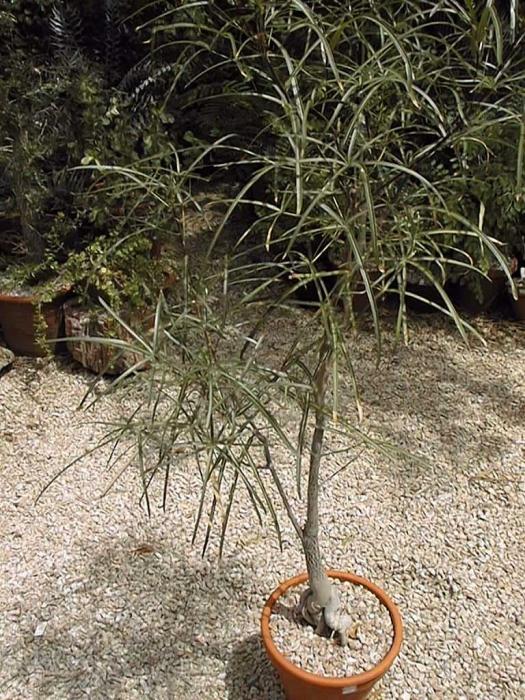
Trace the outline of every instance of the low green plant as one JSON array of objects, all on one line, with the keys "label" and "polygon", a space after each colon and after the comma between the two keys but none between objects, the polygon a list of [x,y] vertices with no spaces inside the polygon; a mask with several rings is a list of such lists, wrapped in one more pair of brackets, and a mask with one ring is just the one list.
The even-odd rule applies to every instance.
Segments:
[{"label": "low green plant", "polygon": [[[108,0],[102,8],[80,3],[48,2],[32,10],[29,3],[17,2],[3,18],[5,60],[0,71],[0,169],[2,173],[1,216],[20,221],[20,236],[10,270],[3,281],[31,287],[38,295],[57,274],[64,283],[77,287],[84,296],[89,287],[115,304],[119,293],[128,303],[137,304],[144,287],[158,274],[148,274],[153,231],[157,237],[161,223],[157,221],[152,202],[135,199],[133,190],[115,192],[93,168],[81,167],[108,160],[116,164],[146,158],[161,166],[168,152],[170,116],[154,105],[136,104],[134,72],[129,70],[138,56],[133,34],[126,33],[123,18],[131,8]],[[141,206],[148,209],[151,225],[137,212]],[[143,120],[149,121],[147,130]]]},{"label": "low green plant", "polygon": [[97,304],[100,297],[118,311],[125,307],[137,309],[155,305],[157,296],[163,285],[164,279],[172,270],[173,261],[165,258],[155,259],[151,256],[152,244],[150,237],[130,234],[126,239],[116,240],[110,237],[99,236],[89,245],[81,251],[70,256],[62,269],[62,274],[65,280],[69,280],[82,301],[88,305]]}]

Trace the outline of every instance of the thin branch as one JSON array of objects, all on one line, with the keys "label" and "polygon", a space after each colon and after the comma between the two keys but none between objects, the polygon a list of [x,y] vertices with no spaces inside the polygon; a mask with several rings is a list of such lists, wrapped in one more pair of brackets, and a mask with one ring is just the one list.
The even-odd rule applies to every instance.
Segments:
[{"label": "thin branch", "polygon": [[287,512],[289,518],[302,544],[303,542],[303,531],[293,511],[290,503],[281,481],[273,464],[267,438],[259,431],[253,423],[251,423],[254,434],[259,441],[263,448],[266,463],[263,469],[269,470],[275,483]]},{"label": "thin branch", "polygon": [[350,459],[341,467],[325,478],[321,483],[321,486],[325,484],[333,478],[349,467],[349,465],[356,461],[363,453],[365,450],[363,449],[356,455]]}]

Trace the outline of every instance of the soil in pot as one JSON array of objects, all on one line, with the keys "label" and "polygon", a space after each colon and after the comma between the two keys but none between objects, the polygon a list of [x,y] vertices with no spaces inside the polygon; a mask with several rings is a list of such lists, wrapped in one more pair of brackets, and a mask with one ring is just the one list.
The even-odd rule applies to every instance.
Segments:
[{"label": "soil in pot", "polygon": [[286,656],[290,661],[308,672],[329,677],[346,677],[363,673],[371,669],[385,656],[392,644],[392,625],[388,611],[375,596],[364,587],[345,582],[334,580],[333,585],[338,588],[342,606],[341,610],[353,620],[349,632],[349,641],[347,647],[342,647],[338,640],[317,635],[312,627],[304,623],[295,611],[303,591],[307,589],[307,584],[290,589],[279,600],[270,619],[270,627],[273,640],[280,652]]},{"label": "soil in pot", "polygon": [[63,334],[63,324],[62,301],[60,297],[50,302],[40,303],[35,297],[28,293],[5,293],[0,295],[0,325],[5,342],[10,349],[18,355],[43,356],[51,352],[58,352],[64,349],[60,343],[52,343]]},{"label": "soil in pot", "polygon": [[343,609],[351,620],[348,632],[350,642],[348,646],[340,647],[339,640],[319,636],[297,616],[295,609],[307,581],[305,574],[285,582],[279,586],[269,599],[262,613],[261,628],[264,645],[272,663],[279,673],[288,700],[332,700],[349,697],[353,700],[362,700],[369,697],[373,687],[388,670],[399,652],[403,636],[401,619],[397,608],[387,595],[372,583],[356,575],[330,570],[328,574],[339,588]]}]

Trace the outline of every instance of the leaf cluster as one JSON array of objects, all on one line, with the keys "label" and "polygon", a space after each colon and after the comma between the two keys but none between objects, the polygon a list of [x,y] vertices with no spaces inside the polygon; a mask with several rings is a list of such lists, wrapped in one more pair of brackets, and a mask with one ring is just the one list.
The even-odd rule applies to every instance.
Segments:
[{"label": "leaf cluster", "polygon": [[[219,524],[222,545],[239,488],[246,490],[257,517],[269,515],[279,535],[277,500],[281,499],[299,535],[294,498],[283,486],[282,465],[273,464],[273,444],[285,446],[295,464],[297,490],[302,494],[303,455],[313,426],[344,437],[344,449],[355,450],[357,443],[386,449],[354,427],[355,416],[340,403],[342,384],[347,378],[355,385],[349,327],[356,295],[366,298],[380,354],[383,325],[378,303],[387,292],[398,297],[397,331],[407,337],[406,298],[419,298],[408,282],[422,278],[435,288],[438,302],[428,302],[453,320],[464,339],[475,329],[459,316],[444,287],[451,269],[473,272],[484,255],[506,270],[504,252],[471,201],[484,195],[475,188],[485,165],[478,152],[494,152],[499,130],[519,133],[523,122],[523,20],[514,1],[504,13],[494,3],[358,0],[350,7],[337,1],[201,0],[168,5],[153,19],[155,52],[170,57],[171,94],[184,99],[186,114],[206,103],[216,114],[229,102],[249,117],[245,131],[227,120],[215,122],[207,140],[201,134],[188,146],[174,143],[169,160],[150,170],[146,160],[132,167],[96,165],[97,173],[114,173],[121,188],[130,182],[169,209],[174,201],[181,216],[192,201],[192,186],[203,162],[213,169],[245,173],[237,190],[226,202],[227,212],[208,245],[208,273],[195,269],[196,259],[187,254],[180,300],[171,306],[160,299],[150,334],[140,334],[119,320],[134,341],[132,345],[115,340],[115,346],[143,356],[139,362],[110,386],[109,391],[138,391],[141,398],[135,410],[109,429],[104,444],[113,446],[109,464],[118,476],[129,467],[138,467],[146,505],[159,482],[163,506],[170,492],[170,473],[174,460],[192,456],[203,491],[196,524],[205,524],[205,547],[213,524]],[[313,285],[318,297],[309,321],[276,355],[265,334],[274,312],[288,306],[294,293]],[[219,266],[217,253],[236,211],[248,205],[257,212]],[[281,408],[291,401],[299,411],[294,437],[281,426]],[[511,153],[517,187],[522,181],[522,141]],[[475,162],[481,168],[476,179],[467,174]]]},{"label": "leaf cluster", "polygon": [[[127,164],[145,159],[159,168],[170,151],[170,116],[153,104],[137,106],[134,91],[137,81],[135,65],[139,57],[138,38],[124,20],[134,8],[130,3],[114,0],[101,3],[42,3],[37,8],[22,2],[13,3],[3,20],[5,58],[0,73],[0,163],[2,194],[0,216],[19,219],[21,239],[17,245],[18,251],[25,254],[30,264],[18,265],[20,254],[14,261],[19,271],[28,270],[21,284],[34,284],[64,272],[67,260],[67,275],[83,294],[98,280],[98,293],[115,303],[119,294],[128,302],[137,303],[142,289],[160,274],[148,274],[151,242],[168,218],[164,209],[156,220],[154,205],[136,197],[132,188],[117,190],[92,168],[81,168],[101,162]],[[151,225],[147,223],[144,208],[148,209]],[[104,280],[99,267],[109,270]],[[128,242],[122,246],[115,244],[123,238]],[[105,257],[105,265],[100,265],[100,257]]]}]

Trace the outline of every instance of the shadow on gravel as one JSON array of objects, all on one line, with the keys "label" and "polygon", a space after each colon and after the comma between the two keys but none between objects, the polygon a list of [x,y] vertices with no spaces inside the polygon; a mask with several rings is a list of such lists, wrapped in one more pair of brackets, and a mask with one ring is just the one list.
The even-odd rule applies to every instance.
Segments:
[{"label": "shadow on gravel", "polygon": [[284,696],[277,673],[272,666],[263,647],[260,635],[256,634],[249,637],[234,646],[226,669],[226,700],[284,700]]},{"label": "shadow on gravel", "polygon": [[[367,358],[356,370],[368,379],[363,384],[362,397],[376,431],[388,442],[415,454],[425,455],[429,460],[428,466],[416,467],[403,457],[394,457],[390,466],[385,472],[387,478],[409,490],[418,491],[422,486],[437,491],[447,488],[460,472],[470,475],[480,470],[480,460],[499,469],[513,445],[511,434],[519,435],[525,427],[523,413],[520,408],[525,400],[524,386],[516,381],[517,373],[510,372],[503,362],[497,363],[492,358],[482,359],[477,365],[458,340],[457,345],[447,346],[443,344],[436,348],[434,356],[422,353],[422,346],[402,347],[387,357],[384,366],[376,372]],[[433,466],[437,456],[440,461]]]},{"label": "shadow on gravel", "polygon": [[[188,560],[186,553],[174,548],[141,543],[131,538],[83,544],[83,563],[61,568],[50,574],[40,595],[41,609],[22,609],[18,624],[16,644],[0,644],[0,656],[10,656],[14,662],[5,674],[10,679],[0,686],[0,696],[28,685],[36,697],[78,698],[87,697],[98,699],[140,697],[162,700],[195,700],[209,689],[215,699],[227,686],[228,699],[281,700],[278,681],[256,636],[239,644],[239,626],[233,622],[240,608],[246,609],[255,595],[253,573],[233,558],[216,567],[201,559]],[[43,620],[48,622],[43,637],[34,637],[35,625]]]}]

